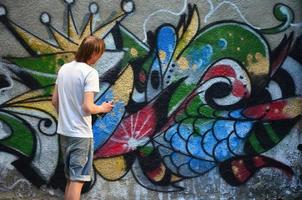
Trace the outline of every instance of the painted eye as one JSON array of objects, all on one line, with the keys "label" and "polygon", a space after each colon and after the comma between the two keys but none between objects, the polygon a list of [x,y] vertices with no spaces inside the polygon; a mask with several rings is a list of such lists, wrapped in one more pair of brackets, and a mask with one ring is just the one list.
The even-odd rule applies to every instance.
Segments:
[{"label": "painted eye", "polygon": [[246,98],[251,94],[251,84],[247,73],[241,65],[237,62],[233,60],[229,59],[223,59],[213,64],[211,67],[209,67],[202,79],[202,84],[199,90],[204,92],[200,94],[204,97],[201,98],[206,98],[209,104],[213,104],[217,106],[228,106],[233,105]]}]

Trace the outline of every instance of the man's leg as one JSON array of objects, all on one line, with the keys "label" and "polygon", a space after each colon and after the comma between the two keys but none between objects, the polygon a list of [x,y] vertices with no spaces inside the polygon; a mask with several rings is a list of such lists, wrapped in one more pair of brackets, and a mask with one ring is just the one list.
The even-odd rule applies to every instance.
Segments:
[{"label": "man's leg", "polygon": [[67,193],[66,196],[66,200],[80,200],[81,192],[84,182],[74,181],[70,181],[68,185]]}]

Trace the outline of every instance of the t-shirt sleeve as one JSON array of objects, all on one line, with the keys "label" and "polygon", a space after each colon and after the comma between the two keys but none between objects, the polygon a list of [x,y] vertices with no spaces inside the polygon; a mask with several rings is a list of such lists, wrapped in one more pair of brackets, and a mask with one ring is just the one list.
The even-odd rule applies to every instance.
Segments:
[{"label": "t-shirt sleeve", "polygon": [[86,76],[85,81],[84,91],[87,92],[99,92],[99,76],[97,71],[95,70],[92,71]]}]

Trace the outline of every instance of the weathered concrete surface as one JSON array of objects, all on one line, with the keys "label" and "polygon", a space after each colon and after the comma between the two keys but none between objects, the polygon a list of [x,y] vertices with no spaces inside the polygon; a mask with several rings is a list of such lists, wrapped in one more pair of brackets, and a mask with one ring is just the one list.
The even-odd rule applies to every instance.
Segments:
[{"label": "weathered concrete surface", "polygon": [[[164,23],[170,23],[177,26],[178,21],[178,17],[172,14],[158,11],[163,9],[174,13],[178,13],[183,10],[185,3],[197,4],[199,11],[200,19],[204,20],[211,10],[209,2],[212,2],[214,8],[218,8],[208,16],[207,24],[219,20],[232,19],[240,21],[245,21],[241,18],[240,13],[251,24],[261,28],[270,27],[279,24],[272,15],[273,6],[277,3],[283,3],[289,6],[296,12],[295,21],[300,22],[302,18],[299,12],[302,8],[301,2],[297,1],[282,0],[278,1],[273,0],[265,1],[260,0],[248,1],[235,0],[231,1],[216,0],[208,1],[190,0],[192,1],[176,0],[164,1],[160,0],[148,1],[143,1],[137,0],[135,3],[135,13],[127,17],[122,23],[138,37],[142,40],[144,39],[143,25],[148,16],[150,20],[146,22],[146,30],[154,31],[158,26]],[[37,0],[23,1],[18,1],[2,0],[1,3],[6,6],[9,12],[10,19],[16,22],[20,22],[24,28],[32,31],[36,35],[45,39],[49,37],[44,26],[42,27],[39,19],[42,11],[46,11],[50,13],[52,17],[52,24],[60,30],[63,30],[62,22],[64,17],[64,7],[60,1],[52,1],[48,0],[42,1]],[[0,34],[1,38],[6,38],[2,42],[4,48],[0,48],[0,55],[24,56],[28,54],[12,36],[7,29],[0,23],[1,32]],[[109,1],[96,1],[100,4],[101,10],[100,17],[105,18],[109,17],[112,11],[116,10],[120,10],[120,0],[111,0]],[[83,17],[88,13],[88,4],[94,1],[84,0],[86,1],[78,1],[73,9],[76,22],[82,23]],[[284,33],[271,35],[267,38],[273,50],[282,38]],[[294,27],[285,32],[296,31],[298,36],[302,32],[301,27]],[[158,12],[158,14],[152,15],[153,12]],[[241,11],[238,14],[237,10]]]}]

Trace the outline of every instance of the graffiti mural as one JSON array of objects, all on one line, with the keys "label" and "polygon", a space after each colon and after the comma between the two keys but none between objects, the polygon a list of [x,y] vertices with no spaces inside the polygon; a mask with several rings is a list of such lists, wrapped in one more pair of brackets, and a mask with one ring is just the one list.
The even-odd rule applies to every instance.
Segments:
[{"label": "graffiti mural", "polygon": [[[262,34],[281,31],[283,30],[275,27],[258,31],[245,24],[234,21],[220,21],[201,28],[196,6],[191,6],[189,10],[189,16],[183,16],[177,28],[167,24],[162,25],[155,33],[149,33],[149,45],[151,49],[146,57],[137,60],[131,63],[134,75],[130,74],[130,69],[126,69],[118,79],[121,81],[128,77],[126,91],[131,91],[127,100],[117,101],[117,106],[112,114],[96,120],[93,127],[95,136],[95,166],[100,175],[109,180],[117,180],[122,177],[130,170],[140,184],[147,188],[162,191],[173,191],[181,189],[175,183],[185,179],[203,175],[215,167],[219,167],[221,176],[231,185],[240,185],[244,183],[258,170],[264,167],[277,167],[290,176],[293,172],[289,166],[261,154],[278,144],[289,132],[300,117],[301,111],[301,104],[300,91],[295,89],[301,84],[286,69],[280,68],[288,55],[294,35],[286,36],[277,48],[272,52]],[[119,99],[118,88],[123,88],[126,84],[117,82],[97,100],[97,104],[106,100]],[[290,8],[282,4],[277,4],[274,12],[280,14],[280,9],[285,9],[288,13],[287,17],[292,15]],[[283,19],[280,27],[292,18]],[[282,84],[285,80],[287,85]],[[109,170],[106,166],[111,166]]]},{"label": "graffiti mural", "polygon": [[[302,73],[301,46],[302,37],[284,33],[294,21],[294,13],[291,8],[284,4],[276,4],[272,11],[279,24],[270,28],[258,29],[247,23],[233,20],[223,20],[204,25],[200,18],[198,6],[187,4],[187,14],[180,15],[178,25],[162,24],[153,32],[148,32],[146,42],[139,39],[121,23],[127,16],[135,12],[135,3],[129,0],[123,0],[118,11],[97,28],[92,25],[100,7],[96,2],[90,3],[88,16],[81,31],[75,22],[72,10],[75,1],[65,1],[67,33],[57,30],[51,23],[52,16],[46,12],[41,13],[40,20],[52,37],[53,43],[40,38],[9,19],[5,5],[0,5],[0,21],[29,53],[30,57],[4,57],[1,66],[1,98],[0,117],[2,130],[0,136],[0,150],[19,157],[12,164],[25,178],[38,187],[45,184],[63,189],[65,183],[56,130],[56,114],[50,100],[57,72],[61,65],[72,60],[75,52],[82,39],[89,35],[95,35],[104,39],[106,44],[106,51],[102,60],[95,67],[100,73],[101,91],[95,98],[96,105],[111,100],[115,101],[115,106],[110,114],[93,116],[95,179],[85,185],[85,191],[91,189],[99,176],[107,181],[118,181],[128,174],[132,174],[137,183],[150,190],[169,192],[183,190],[179,183],[186,179],[200,177],[218,167],[219,176],[230,185],[237,186],[244,184],[258,171],[267,167],[277,168],[290,177],[294,175],[293,168],[278,160],[263,154],[278,145],[289,133],[301,118],[302,108],[302,86],[300,74]],[[278,33],[284,34],[283,39],[277,47],[272,50],[266,38]]]}]

